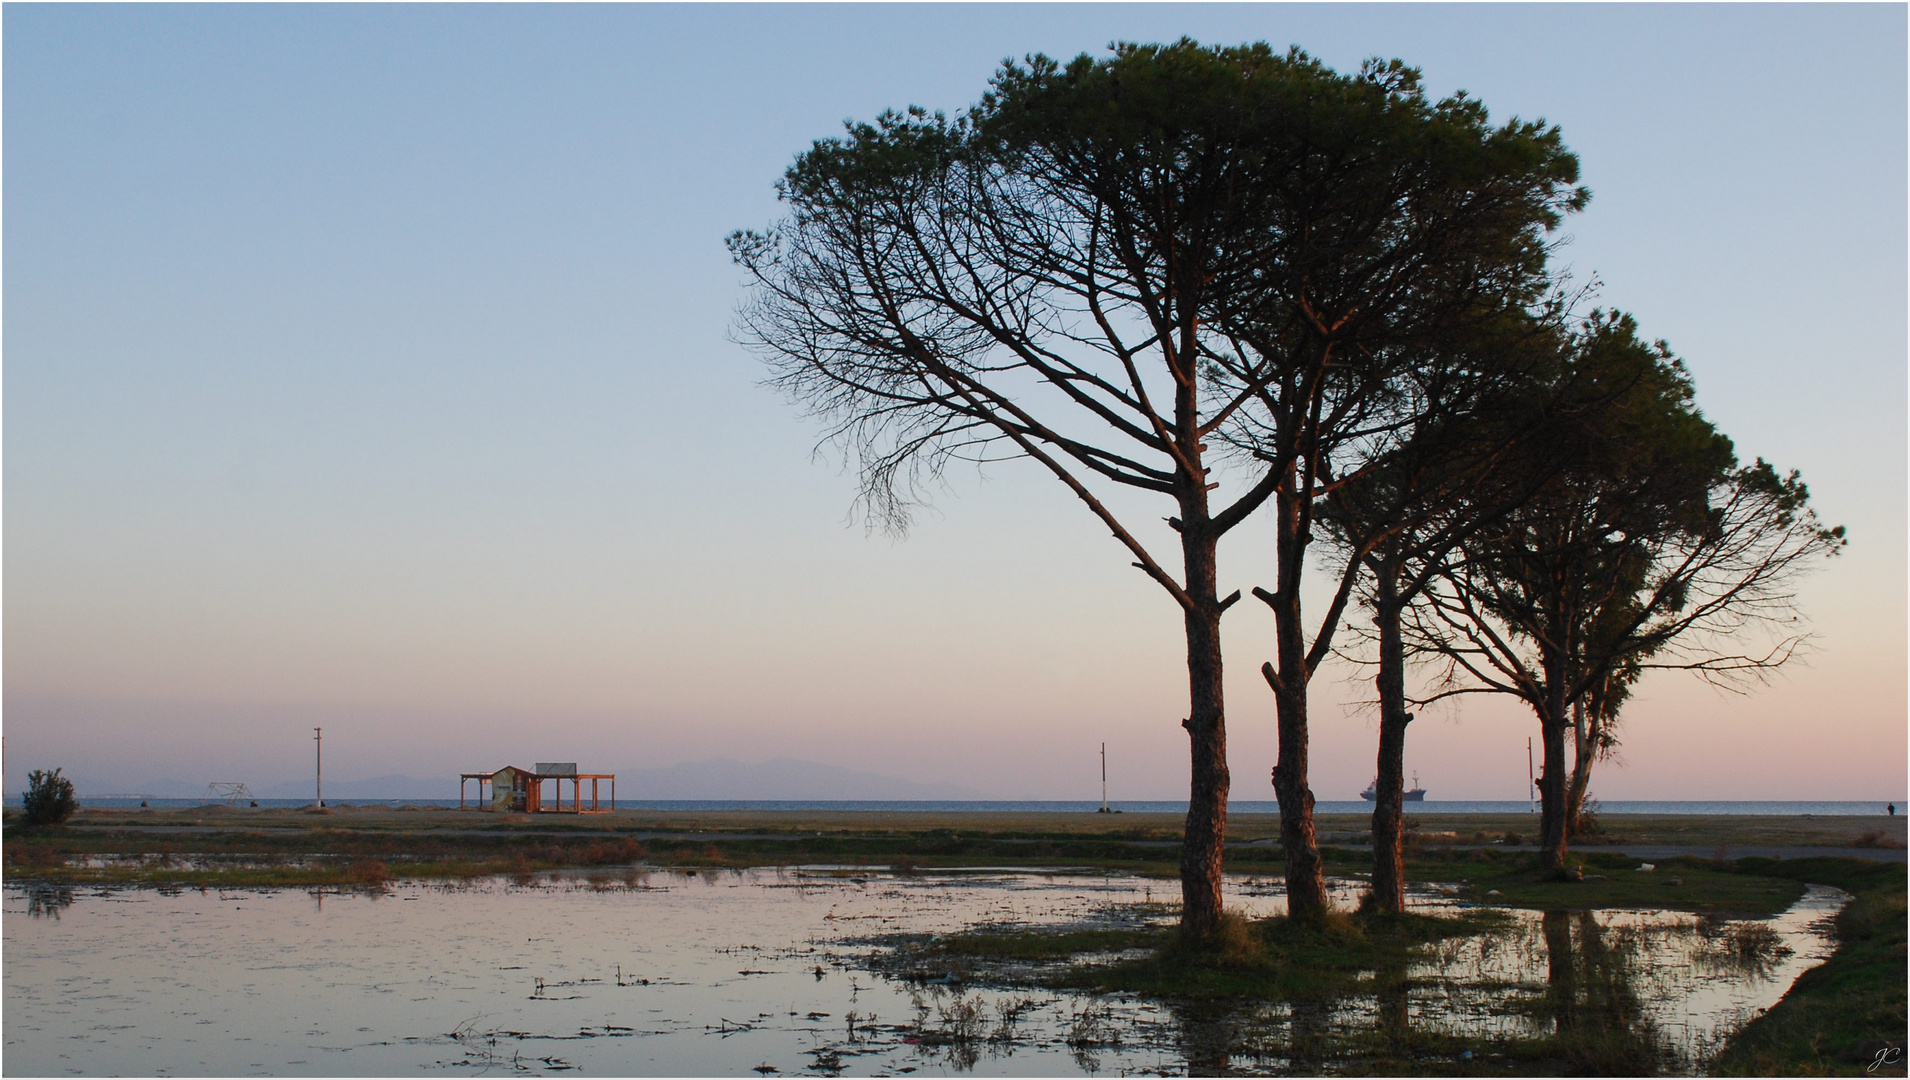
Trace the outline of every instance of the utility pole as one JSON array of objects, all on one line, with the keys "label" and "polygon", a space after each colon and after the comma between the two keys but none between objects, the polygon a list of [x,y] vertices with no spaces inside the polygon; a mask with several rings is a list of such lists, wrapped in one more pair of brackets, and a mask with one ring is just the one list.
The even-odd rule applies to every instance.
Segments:
[{"label": "utility pole", "polygon": [[1532,739],[1528,735],[1528,790],[1529,812],[1535,808],[1536,796],[1536,788]]},{"label": "utility pole", "polygon": [[316,759],[316,778],[315,801],[317,807],[322,808],[324,805],[322,797],[322,727],[315,727]]},{"label": "utility pole", "polygon": [[1102,805],[1099,812],[1104,813],[1112,813],[1108,802],[1107,789],[1106,750],[1104,740],[1101,744],[1101,768],[1102,792],[1103,796]]}]

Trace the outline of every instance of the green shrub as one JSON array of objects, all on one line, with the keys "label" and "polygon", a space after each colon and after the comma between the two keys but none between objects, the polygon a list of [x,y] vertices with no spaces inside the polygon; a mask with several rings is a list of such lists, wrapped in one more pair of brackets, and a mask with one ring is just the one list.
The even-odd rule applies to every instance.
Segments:
[{"label": "green shrub", "polygon": [[73,783],[60,775],[61,770],[57,768],[50,773],[40,770],[31,771],[28,778],[29,785],[24,801],[26,823],[32,825],[58,824],[69,818],[76,809]]}]

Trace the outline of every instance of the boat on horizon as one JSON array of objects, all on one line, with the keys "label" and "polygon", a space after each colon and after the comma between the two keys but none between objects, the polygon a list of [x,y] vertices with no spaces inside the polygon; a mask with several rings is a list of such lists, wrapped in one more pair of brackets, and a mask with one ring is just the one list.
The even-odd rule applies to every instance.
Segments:
[{"label": "boat on horizon", "polygon": [[[1413,786],[1402,793],[1402,801],[1424,801],[1426,792],[1420,785],[1416,772],[1413,778]],[[1362,799],[1369,802],[1376,802],[1377,792],[1377,776],[1360,795]]]}]

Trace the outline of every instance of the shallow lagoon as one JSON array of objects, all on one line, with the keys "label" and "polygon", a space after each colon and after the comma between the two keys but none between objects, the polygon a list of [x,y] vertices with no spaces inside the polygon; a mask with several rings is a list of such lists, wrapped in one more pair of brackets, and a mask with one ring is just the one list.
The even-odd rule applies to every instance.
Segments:
[{"label": "shallow lagoon", "polygon": [[[977,985],[959,978],[915,983],[879,974],[896,940],[997,926],[1127,925],[1168,919],[1175,883],[1118,875],[1020,871],[898,875],[815,866],[778,870],[543,877],[527,885],[499,879],[466,886],[402,883],[385,894],[303,892],[5,891],[4,1070],[7,1074],[389,1075],[581,1070],[587,1074],[910,1073],[1038,1074],[1332,1071],[1347,1038],[1410,1026],[1481,1039],[1544,1034],[1619,985],[1628,1026],[1668,1072],[1694,1072],[1722,1040],[1834,948],[1823,920],[1843,903],[1839,892],[1815,887],[1787,913],[1758,923],[1711,924],[1677,912],[1518,913],[1504,932],[1448,941],[1407,972],[1406,990],[1341,999],[1325,1007],[1180,1008],[1139,998]],[[1277,883],[1230,878],[1228,905],[1258,916],[1283,910]],[[1413,897],[1422,909],[1449,904],[1437,888]],[[1349,904],[1360,883],[1340,881],[1336,899]]]}]

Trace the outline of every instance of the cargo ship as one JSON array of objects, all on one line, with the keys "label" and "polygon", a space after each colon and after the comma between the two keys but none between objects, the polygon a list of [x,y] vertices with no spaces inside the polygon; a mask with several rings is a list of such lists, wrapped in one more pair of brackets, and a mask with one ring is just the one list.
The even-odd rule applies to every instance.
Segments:
[{"label": "cargo ship", "polygon": [[[1402,793],[1402,800],[1407,801],[1424,801],[1426,792],[1419,784],[1416,772],[1413,779],[1413,786]],[[1361,794],[1362,799],[1369,802],[1376,801],[1377,787],[1377,778],[1375,778]]]}]

